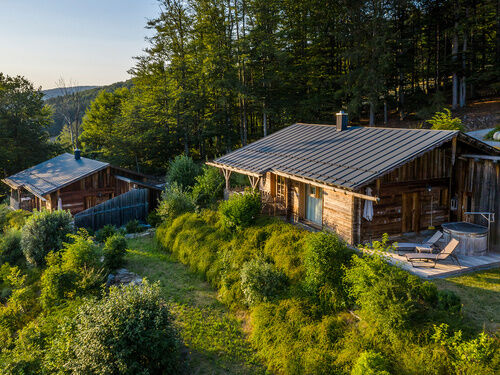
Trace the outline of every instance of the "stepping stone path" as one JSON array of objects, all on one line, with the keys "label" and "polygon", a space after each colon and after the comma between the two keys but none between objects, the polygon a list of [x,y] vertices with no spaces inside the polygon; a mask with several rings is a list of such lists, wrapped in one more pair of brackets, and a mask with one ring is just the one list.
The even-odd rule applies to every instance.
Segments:
[{"label": "stepping stone path", "polygon": [[142,284],[143,278],[137,274],[130,271],[124,268],[116,270],[115,274],[110,274],[107,281],[106,286],[116,285],[138,285]]}]

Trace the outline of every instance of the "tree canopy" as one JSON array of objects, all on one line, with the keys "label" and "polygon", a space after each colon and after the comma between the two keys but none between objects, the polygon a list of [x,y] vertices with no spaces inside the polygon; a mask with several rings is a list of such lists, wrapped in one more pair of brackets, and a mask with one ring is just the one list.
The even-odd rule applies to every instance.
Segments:
[{"label": "tree canopy", "polygon": [[[369,116],[372,123],[382,122],[384,107],[402,118],[416,113],[425,119],[448,103],[454,108],[465,105],[466,99],[498,94],[500,87],[500,36],[498,32],[498,1],[446,0],[437,2],[425,0],[358,0],[354,1],[282,0],[160,0],[160,14],[146,24],[153,32],[148,46],[130,71],[133,76],[133,86],[126,95],[118,91],[90,108],[83,122],[83,140],[88,151],[101,151],[106,158],[119,157],[124,166],[135,167],[139,165],[146,169],[166,167],[173,156],[183,153],[199,160],[219,155],[295,122],[332,123],[335,111],[346,109],[353,120]],[[113,130],[113,138],[103,146],[99,137],[104,129]]]},{"label": "tree canopy", "polygon": [[20,76],[13,77],[0,73],[0,177],[2,178],[32,166],[47,159],[54,147],[49,146],[47,128],[51,122],[51,109],[43,104],[43,94],[39,89],[35,89],[32,83]]}]

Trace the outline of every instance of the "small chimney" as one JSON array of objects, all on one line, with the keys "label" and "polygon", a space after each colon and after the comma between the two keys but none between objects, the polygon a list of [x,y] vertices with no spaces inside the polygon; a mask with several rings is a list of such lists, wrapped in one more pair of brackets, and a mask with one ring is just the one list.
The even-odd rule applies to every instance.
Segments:
[{"label": "small chimney", "polygon": [[75,160],[80,160],[81,156],[81,152],[77,147],[74,151],[74,154]]},{"label": "small chimney", "polygon": [[336,114],[336,130],[338,131],[342,131],[347,129],[348,123],[348,114],[346,113],[341,110],[341,111]]}]

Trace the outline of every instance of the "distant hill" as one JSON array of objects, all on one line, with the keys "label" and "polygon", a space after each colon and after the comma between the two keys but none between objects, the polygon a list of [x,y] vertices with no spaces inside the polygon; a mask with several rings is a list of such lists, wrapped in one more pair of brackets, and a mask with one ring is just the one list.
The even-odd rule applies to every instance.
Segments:
[{"label": "distant hill", "polygon": [[[57,97],[62,95],[62,90],[59,88],[52,88],[54,89],[41,90],[44,95],[44,100],[47,100],[52,98]],[[73,87],[68,87],[68,89],[72,92],[78,92],[97,88],[100,86],[75,86]]]},{"label": "distant hill", "polygon": [[[97,96],[100,91],[104,90],[111,93],[117,89],[125,87],[127,88],[131,88],[133,84],[131,79],[126,81],[113,83],[113,84],[105,86],[78,86],[78,88],[83,87],[90,87],[86,89],[79,90],[82,102],[82,109],[80,115],[80,121],[83,117],[86,110]],[[60,94],[55,94],[57,95],[46,99],[46,103],[52,107],[54,111],[53,118],[54,122],[48,130],[51,137],[59,135],[64,125],[64,120],[59,113],[60,101]],[[47,91],[61,91],[58,89],[53,89],[49,90],[45,90],[44,93]]]}]

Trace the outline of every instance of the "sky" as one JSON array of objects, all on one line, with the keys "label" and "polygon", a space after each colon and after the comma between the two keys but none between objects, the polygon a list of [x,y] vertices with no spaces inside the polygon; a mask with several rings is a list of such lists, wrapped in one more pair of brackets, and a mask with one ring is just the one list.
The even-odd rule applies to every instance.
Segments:
[{"label": "sky", "polygon": [[126,71],[134,65],[133,57],[140,55],[147,44],[144,38],[152,32],[145,29],[147,20],[155,17],[159,12],[158,1],[152,0],[0,0],[0,72],[12,76],[21,75],[33,82],[35,86],[45,89],[57,87],[56,83],[61,77],[78,85],[105,85],[130,78]]}]

